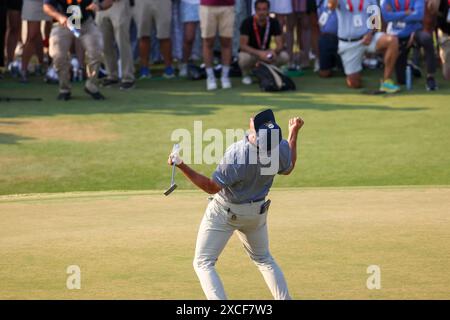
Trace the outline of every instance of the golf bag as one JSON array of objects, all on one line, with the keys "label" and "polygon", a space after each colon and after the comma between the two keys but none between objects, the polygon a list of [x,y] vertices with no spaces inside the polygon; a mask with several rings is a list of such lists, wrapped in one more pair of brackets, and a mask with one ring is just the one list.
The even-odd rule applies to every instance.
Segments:
[{"label": "golf bag", "polygon": [[293,80],[287,76],[283,74],[282,70],[275,66],[261,62],[257,66],[253,71],[253,73],[259,81],[259,85],[262,91],[270,92],[275,91],[279,91],[296,90],[296,86]]}]

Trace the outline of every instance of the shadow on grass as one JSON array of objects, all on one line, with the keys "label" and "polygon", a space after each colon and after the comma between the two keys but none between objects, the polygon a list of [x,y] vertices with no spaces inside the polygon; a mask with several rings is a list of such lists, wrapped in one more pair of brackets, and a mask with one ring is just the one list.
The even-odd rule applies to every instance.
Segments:
[{"label": "shadow on grass", "polygon": [[13,134],[0,133],[0,144],[16,144],[23,141],[30,140],[34,140],[34,138],[21,136]]},{"label": "shadow on grass", "polygon": [[[40,96],[44,101],[36,102],[19,102],[15,101],[0,103],[0,117],[8,118],[32,116],[75,115],[110,114],[152,113],[156,114],[178,116],[205,116],[215,114],[219,111],[228,108],[257,107],[269,106],[276,110],[310,110],[325,111],[372,110],[379,111],[408,112],[426,110],[426,107],[393,107],[383,103],[384,98],[377,98],[373,104],[373,95],[371,100],[366,99],[366,95],[329,82],[325,85],[318,79],[312,77],[296,79],[299,84],[299,90],[295,92],[267,93],[260,91],[257,85],[246,87],[236,84],[240,79],[233,79],[236,87],[231,90],[219,90],[212,92],[205,91],[204,81],[169,80],[138,82],[136,89],[124,93],[116,88],[103,88],[102,93],[108,98],[103,101],[94,101],[82,92],[82,84],[74,84],[73,101],[56,101],[57,85],[45,85],[36,82],[27,86],[12,86],[9,82],[14,80],[8,80],[9,90],[8,94],[12,96]],[[322,101],[317,101],[317,97],[328,94],[345,94],[354,96],[346,103],[330,103]]]}]

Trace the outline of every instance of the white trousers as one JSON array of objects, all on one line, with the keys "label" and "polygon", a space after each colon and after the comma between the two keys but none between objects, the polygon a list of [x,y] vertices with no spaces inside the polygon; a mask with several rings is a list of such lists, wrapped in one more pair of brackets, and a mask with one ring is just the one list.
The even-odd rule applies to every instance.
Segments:
[{"label": "white trousers", "polygon": [[224,202],[217,194],[207,207],[199,229],[193,265],[203,290],[208,300],[223,300],[227,299],[223,285],[215,268],[216,261],[232,235],[236,231],[248,254],[259,269],[274,298],[278,300],[286,300],[291,299],[284,276],[280,268],[274,260],[269,251],[267,224],[267,212],[260,214],[260,209],[263,202],[258,202],[250,204],[236,205]]}]

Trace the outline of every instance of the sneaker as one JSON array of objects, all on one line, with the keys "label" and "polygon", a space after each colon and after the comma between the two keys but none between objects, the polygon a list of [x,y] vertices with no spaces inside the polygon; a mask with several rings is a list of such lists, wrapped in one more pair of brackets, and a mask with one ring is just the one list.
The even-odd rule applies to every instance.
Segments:
[{"label": "sneaker", "polygon": [[105,87],[110,87],[110,86],[118,84],[120,82],[116,79],[106,79],[102,82],[102,86]]},{"label": "sneaker", "polygon": [[207,85],[207,90],[210,91],[215,90],[217,89],[217,85],[216,80],[214,77],[208,77],[206,81]]},{"label": "sneaker", "polygon": [[95,100],[104,100],[105,98],[99,91],[95,92],[93,92],[89,90],[86,88],[83,90],[88,94]]},{"label": "sneaker", "polygon": [[175,78],[175,72],[172,66],[168,66],[170,67],[166,67],[164,71],[163,76],[164,78],[169,79]]},{"label": "sneaker", "polygon": [[12,77],[14,77],[14,78],[19,76],[20,72],[21,62],[20,64],[17,60],[9,63],[7,68]]},{"label": "sneaker", "polygon": [[242,79],[242,83],[245,85],[251,85],[252,83],[252,78],[249,76],[244,76]]},{"label": "sneaker", "polygon": [[128,90],[134,88],[135,83],[134,81],[132,82],[122,82],[120,85],[120,90]]},{"label": "sneaker", "polygon": [[437,83],[436,82],[433,76],[428,76],[426,80],[426,87],[427,91],[434,91],[438,89]]},{"label": "sneaker", "polygon": [[379,91],[387,93],[396,93],[400,91],[400,87],[394,83],[391,79],[387,79],[381,83]]},{"label": "sneaker", "polygon": [[71,93],[69,92],[60,92],[57,97],[57,100],[67,101],[71,99]]},{"label": "sneaker", "polygon": [[184,63],[180,65],[179,76],[180,77],[187,77],[188,75],[188,71],[187,64],[184,64]]},{"label": "sneaker", "polygon": [[222,89],[231,89],[232,87],[232,85],[229,77],[221,77],[221,83]]},{"label": "sneaker", "polygon": [[19,82],[23,84],[25,84],[29,82],[28,80],[27,73],[26,71],[22,70],[20,70],[19,77]]},{"label": "sneaker", "polygon": [[138,78],[142,79],[151,78],[151,75],[150,71],[148,67],[141,67],[140,70],[140,77]]},{"label": "sneaker", "polygon": [[320,71],[320,67],[319,60],[320,59],[316,58],[314,64],[314,72],[316,73]]}]

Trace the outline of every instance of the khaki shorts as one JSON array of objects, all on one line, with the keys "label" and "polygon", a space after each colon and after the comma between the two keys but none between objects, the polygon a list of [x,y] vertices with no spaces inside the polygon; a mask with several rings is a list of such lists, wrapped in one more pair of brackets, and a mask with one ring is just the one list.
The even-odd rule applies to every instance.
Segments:
[{"label": "khaki shorts", "polygon": [[234,6],[207,6],[201,5],[199,13],[200,15],[200,20],[201,32],[202,38],[214,38],[218,31],[220,37],[228,38],[232,38],[234,30],[234,25],[235,13]]},{"label": "khaki shorts", "polygon": [[445,66],[450,69],[450,35],[446,34],[439,29],[438,32],[438,38],[440,49],[440,57],[444,66]]},{"label": "khaki shorts", "polygon": [[339,40],[339,45],[338,52],[341,57],[342,62],[344,69],[344,74],[348,75],[360,72],[362,69],[362,63],[365,52],[372,53],[376,53],[376,44],[384,34],[383,32],[377,32],[373,37],[371,43],[367,46],[363,44],[361,40],[353,42],[348,42]]},{"label": "khaki shorts", "polygon": [[133,9],[133,14],[137,27],[137,32],[138,38],[145,37],[151,36],[153,24],[156,26],[156,34],[158,39],[166,39],[170,38],[171,34],[172,1],[164,0],[135,0],[135,5]]}]

